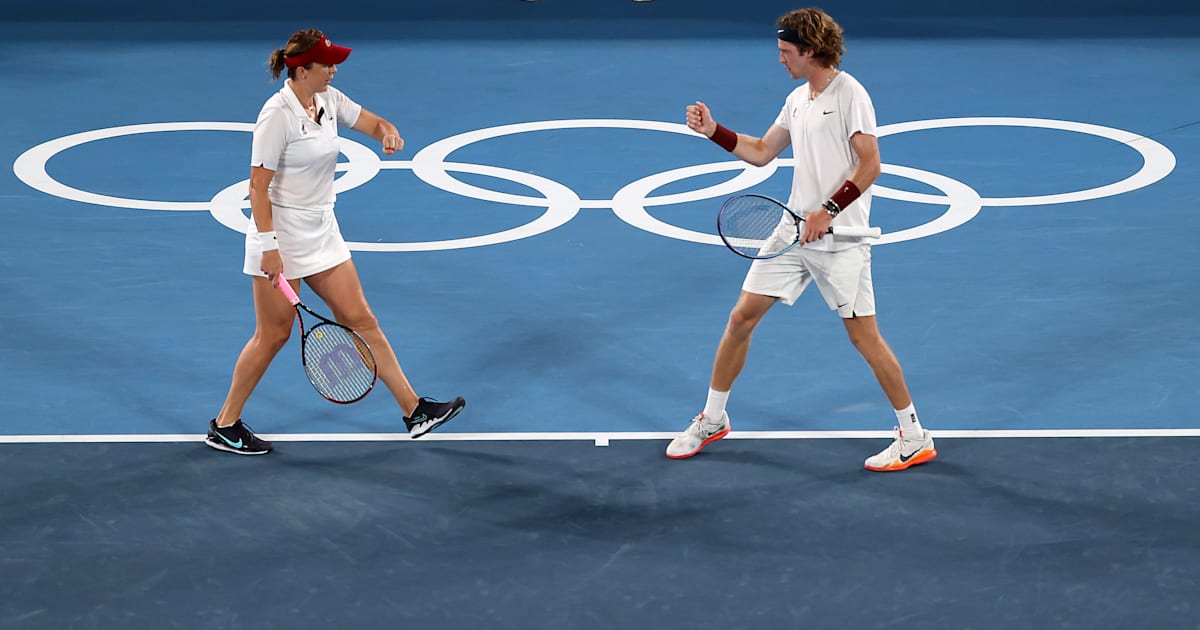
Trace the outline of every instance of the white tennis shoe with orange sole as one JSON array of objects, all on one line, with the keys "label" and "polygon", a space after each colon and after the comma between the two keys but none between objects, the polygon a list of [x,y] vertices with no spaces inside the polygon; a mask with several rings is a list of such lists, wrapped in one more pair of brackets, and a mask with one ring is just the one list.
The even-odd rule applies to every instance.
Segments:
[{"label": "white tennis shoe with orange sole", "polygon": [[891,445],[879,453],[865,460],[864,467],[870,470],[883,472],[904,470],[912,466],[930,461],[937,457],[937,452],[932,435],[928,430],[924,430],[919,438],[909,439],[903,435],[902,431],[897,427],[894,432],[896,436]]},{"label": "white tennis shoe with orange sole", "polygon": [[668,458],[677,459],[687,458],[696,455],[708,444],[724,438],[730,431],[731,426],[727,413],[722,413],[721,423],[711,423],[703,413],[695,417],[687,429],[675,437],[667,447],[666,454]]}]

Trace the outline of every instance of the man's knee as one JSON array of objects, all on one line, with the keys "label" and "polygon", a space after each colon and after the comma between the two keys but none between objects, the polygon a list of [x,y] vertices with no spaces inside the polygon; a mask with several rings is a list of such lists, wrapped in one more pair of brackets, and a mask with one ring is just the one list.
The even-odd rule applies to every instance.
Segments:
[{"label": "man's knee", "polygon": [[857,318],[844,320],[849,339],[853,346],[865,357],[869,359],[881,352],[885,352],[887,347],[878,329],[873,323]]},{"label": "man's knee", "polygon": [[751,334],[762,318],[764,314],[747,308],[735,307],[730,313],[727,328],[731,333],[743,336]]}]

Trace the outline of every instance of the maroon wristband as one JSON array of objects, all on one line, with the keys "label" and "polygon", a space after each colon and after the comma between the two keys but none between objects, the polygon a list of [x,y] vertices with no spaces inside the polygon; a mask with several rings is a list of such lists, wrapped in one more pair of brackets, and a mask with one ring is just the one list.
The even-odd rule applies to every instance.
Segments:
[{"label": "maroon wristband", "polygon": [[715,131],[710,139],[715,143],[727,151],[732,152],[735,148],[738,142],[738,137],[736,133],[718,123]]},{"label": "maroon wristband", "polygon": [[840,210],[845,210],[853,202],[860,197],[861,193],[857,186],[851,180],[847,180],[831,198],[831,199]]}]

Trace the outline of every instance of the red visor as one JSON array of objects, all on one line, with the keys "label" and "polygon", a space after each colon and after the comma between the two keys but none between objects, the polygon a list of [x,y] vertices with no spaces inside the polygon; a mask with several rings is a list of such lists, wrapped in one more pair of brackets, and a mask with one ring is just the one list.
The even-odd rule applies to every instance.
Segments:
[{"label": "red visor", "polygon": [[351,52],[351,48],[334,45],[328,38],[324,38],[302,53],[285,58],[286,67],[293,68],[307,65],[314,62],[329,65],[336,65],[344,62]]}]

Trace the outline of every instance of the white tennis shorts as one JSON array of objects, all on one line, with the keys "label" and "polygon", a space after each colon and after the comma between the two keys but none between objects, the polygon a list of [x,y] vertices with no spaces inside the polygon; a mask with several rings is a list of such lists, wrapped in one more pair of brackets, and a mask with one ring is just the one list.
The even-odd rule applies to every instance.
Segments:
[{"label": "white tennis shorts", "polygon": [[741,288],[746,292],[778,298],[783,304],[791,306],[810,284],[815,281],[817,288],[831,310],[836,310],[841,318],[875,315],[875,302],[872,282],[870,244],[861,244],[854,247],[832,252],[807,250],[801,245],[775,258],[754,260]]},{"label": "white tennis shorts", "polygon": [[[351,253],[342,236],[333,210],[323,211],[313,211],[275,206],[273,210],[273,223],[277,237],[284,275],[292,279],[304,278],[334,267],[351,258]],[[267,277],[261,270],[262,248],[257,230],[251,218],[245,241],[244,273],[254,276]]]}]

